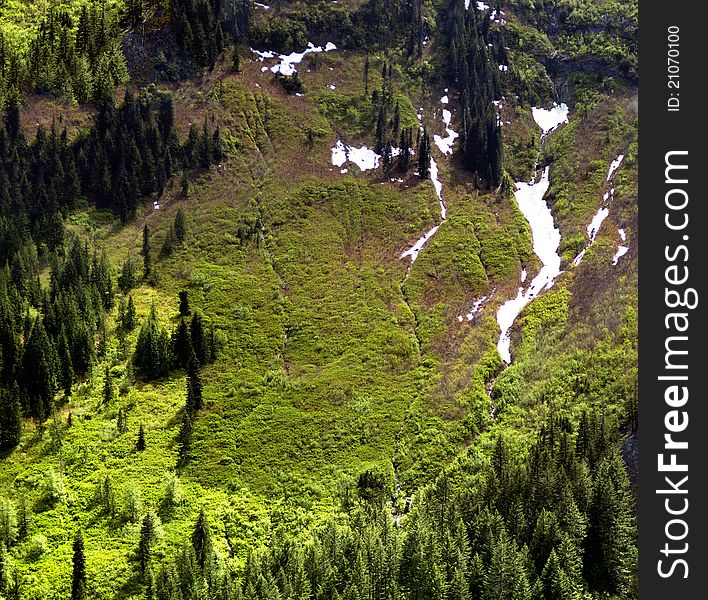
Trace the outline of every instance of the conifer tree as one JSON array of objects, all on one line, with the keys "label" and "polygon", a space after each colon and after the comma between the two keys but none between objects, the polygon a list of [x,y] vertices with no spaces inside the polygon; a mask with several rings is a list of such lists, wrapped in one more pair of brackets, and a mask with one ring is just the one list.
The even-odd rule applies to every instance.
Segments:
[{"label": "conifer tree", "polygon": [[86,569],[83,537],[81,531],[77,530],[74,538],[73,547],[73,559],[71,596],[71,600],[84,600],[88,597],[87,592]]},{"label": "conifer tree", "polygon": [[160,254],[164,256],[170,256],[174,252],[174,248],[176,243],[176,238],[173,226],[170,226],[165,236],[161,250]]},{"label": "conifer tree", "polygon": [[0,450],[8,450],[13,448],[19,444],[21,438],[22,428],[22,420],[21,407],[19,397],[19,390],[16,384],[9,390],[0,388]]},{"label": "conifer tree", "polygon": [[147,277],[151,274],[151,257],[150,253],[151,249],[150,244],[150,231],[148,226],[146,222],[143,228],[142,245],[141,254],[143,257],[144,272],[144,276]]},{"label": "conifer tree", "polygon": [[389,178],[393,167],[393,150],[391,144],[387,141],[384,145],[383,153],[382,158],[383,172],[385,178]]},{"label": "conifer tree", "polygon": [[17,361],[19,357],[19,346],[16,334],[16,321],[7,298],[0,295],[0,376],[4,382],[10,381],[14,373]]},{"label": "conifer tree", "polygon": [[188,291],[184,290],[179,292],[179,312],[180,316],[185,317],[191,314],[189,303]]},{"label": "conifer tree", "polygon": [[174,232],[177,240],[181,242],[185,239],[187,230],[186,229],[186,220],[184,212],[181,206],[177,211],[174,221]]},{"label": "conifer tree", "polygon": [[[153,574],[152,569],[148,566],[146,570],[145,577],[145,584],[146,588],[145,595],[145,600],[156,600],[155,591],[155,582]],[[164,592],[164,588],[161,590]]]},{"label": "conifer tree", "polygon": [[128,332],[133,330],[137,324],[136,319],[136,311],[132,296],[129,296],[122,323],[121,324],[124,331]]},{"label": "conifer tree", "polygon": [[193,422],[193,414],[187,405],[184,406],[180,428],[178,435],[178,443],[179,451],[177,465],[182,466],[186,464],[190,458]]},{"label": "conifer tree", "polygon": [[154,305],[149,315],[140,329],[133,358],[133,364],[138,375],[145,380],[157,379],[166,375],[169,371],[172,361],[172,355],[167,331],[158,324]]},{"label": "conifer tree", "polygon": [[405,129],[401,132],[399,144],[400,148],[400,153],[398,157],[398,170],[403,173],[407,172],[410,166],[412,139],[412,131],[409,129]]},{"label": "conifer tree", "polygon": [[179,322],[172,335],[172,351],[175,361],[176,367],[187,368],[191,356],[195,356],[188,327],[183,317],[181,317]]},{"label": "conifer tree", "polygon": [[149,570],[152,553],[152,545],[156,536],[156,528],[155,517],[151,511],[147,511],[143,518],[141,526],[139,543],[137,551],[137,556],[139,563],[141,576],[145,577]]},{"label": "conifer tree", "polygon": [[140,423],[137,441],[136,442],[136,451],[144,451],[146,448],[146,439],[145,434],[144,427],[142,423]]},{"label": "conifer tree", "polygon": [[204,569],[206,565],[210,563],[213,553],[213,545],[210,528],[207,516],[202,506],[191,537],[191,541],[197,561],[201,568]]},{"label": "conifer tree", "polygon": [[116,426],[119,433],[124,434],[127,430],[127,417],[125,411],[120,407],[117,416],[117,422]]},{"label": "conifer tree", "polygon": [[430,179],[431,152],[429,136],[426,129],[423,129],[418,149],[419,162],[418,166],[419,170],[419,177],[422,179]]},{"label": "conifer tree", "polygon": [[201,315],[195,312],[190,323],[190,334],[193,349],[199,364],[202,365],[206,363],[207,353],[203,324]]},{"label": "conifer tree", "polygon": [[123,264],[120,275],[118,279],[118,285],[123,293],[127,293],[136,285],[137,279],[135,272],[135,268],[130,254],[127,258]]},{"label": "conifer tree", "polygon": [[110,368],[106,365],[104,373],[103,403],[106,406],[110,405],[113,399],[114,395],[114,388],[110,372]]},{"label": "conifer tree", "polygon": [[100,258],[94,256],[91,275],[91,280],[93,281],[100,296],[104,309],[109,310],[114,306],[114,293],[111,273],[108,258],[105,249],[103,249]]},{"label": "conifer tree", "polygon": [[241,62],[240,55],[238,47],[238,37],[235,40],[232,58],[232,64],[231,68],[234,73],[238,73],[241,72]]},{"label": "conifer tree", "polygon": [[0,545],[8,548],[13,544],[17,538],[17,512],[15,509],[15,503],[7,498],[0,497]]},{"label": "conifer tree", "polygon": [[58,370],[57,365],[58,359],[53,345],[47,334],[41,319],[37,317],[34,321],[25,344],[21,361],[20,382],[26,398],[26,410],[28,415],[38,419],[43,419],[48,416],[59,386],[57,374]]},{"label": "conifer tree", "polygon": [[515,547],[514,543],[503,528],[493,542],[490,560],[484,582],[483,593],[483,598],[490,600],[528,600],[530,594],[528,581],[522,556]]},{"label": "conifer tree", "polygon": [[202,385],[199,370],[199,366],[196,359],[196,357],[193,352],[189,358],[187,376],[187,405],[192,412],[201,410],[203,405],[202,392]]},{"label": "conifer tree", "polygon": [[540,577],[537,583],[534,596],[546,600],[574,600],[579,597],[573,588],[566,575],[561,568],[554,548],[551,552]]},{"label": "conifer tree", "polygon": [[97,483],[95,493],[95,499],[100,508],[102,513],[111,517],[115,516],[115,493],[110,475],[107,475]]},{"label": "conifer tree", "polygon": [[631,589],[632,571],[636,561],[636,548],[633,542],[636,536],[636,529],[632,513],[632,496],[627,476],[621,458],[617,453],[604,458],[598,467],[589,514],[588,534],[585,552],[585,567],[591,590],[621,597]]}]

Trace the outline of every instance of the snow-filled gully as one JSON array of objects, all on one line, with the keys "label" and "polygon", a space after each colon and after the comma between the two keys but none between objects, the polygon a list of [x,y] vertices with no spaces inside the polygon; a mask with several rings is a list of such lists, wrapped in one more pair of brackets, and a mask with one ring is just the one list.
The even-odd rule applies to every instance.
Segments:
[{"label": "snow-filled gully", "polygon": [[[504,362],[511,363],[510,344],[510,329],[523,308],[542,291],[551,287],[560,273],[561,256],[557,253],[561,238],[560,232],[555,226],[552,214],[544,198],[549,186],[549,167],[545,168],[539,180],[535,182],[537,162],[534,166],[534,176],[530,182],[516,182],[515,197],[519,208],[531,227],[534,252],[542,263],[541,269],[525,290],[520,286],[516,297],[504,302],[497,312],[497,321],[500,328],[500,334],[497,349]],[[541,149],[547,134],[568,120],[568,106],[562,103],[549,110],[533,107],[532,112],[534,120],[542,130]],[[521,272],[522,285],[525,279],[525,271]]]},{"label": "snow-filled gully", "polygon": [[[439,202],[441,217],[441,223],[433,227],[415,242],[415,244],[406,250],[400,255],[400,259],[402,259],[410,257],[411,261],[409,268],[417,258],[424,245],[434,236],[442,223],[447,220],[447,208],[444,202],[442,191],[443,187],[439,177],[439,172],[438,165],[434,157],[431,154],[430,169],[430,178],[434,186]],[[443,121],[446,127],[446,139],[436,135],[434,137],[435,143],[444,154],[452,153],[452,144],[459,135],[450,128],[451,120],[451,112],[447,109],[442,109]],[[445,88],[445,94],[440,101],[442,105],[447,105],[449,101],[447,94],[449,89]],[[418,114],[418,120],[422,121],[422,110]],[[420,129],[424,130],[421,124]]]},{"label": "snow-filled gully", "polygon": [[[512,359],[510,349],[510,329],[523,308],[544,290],[550,289],[561,274],[561,258],[558,252],[561,238],[560,231],[556,228],[552,214],[544,198],[549,186],[549,167],[545,167],[540,179],[535,181],[537,164],[535,164],[533,181],[516,183],[515,197],[519,208],[530,225],[533,242],[533,250],[542,263],[541,269],[525,290],[523,284],[526,279],[526,270],[521,270],[521,285],[516,296],[502,304],[497,313],[497,320],[500,330],[497,349],[504,362],[509,365]],[[568,121],[568,107],[564,104],[554,106],[551,110],[532,108],[533,118],[542,130],[541,147],[548,133]],[[586,228],[588,239],[586,246],[573,260],[573,265],[578,266],[590,245],[594,242],[602,224],[609,214],[609,207],[616,189],[612,186],[610,191],[604,194],[603,203]],[[624,155],[620,154],[610,165],[606,181],[612,185],[614,175],[624,159]],[[613,259],[613,266],[628,251],[629,247],[620,245]],[[617,230],[622,242],[626,242],[626,233],[621,229]],[[466,316],[471,321],[472,313]]]}]

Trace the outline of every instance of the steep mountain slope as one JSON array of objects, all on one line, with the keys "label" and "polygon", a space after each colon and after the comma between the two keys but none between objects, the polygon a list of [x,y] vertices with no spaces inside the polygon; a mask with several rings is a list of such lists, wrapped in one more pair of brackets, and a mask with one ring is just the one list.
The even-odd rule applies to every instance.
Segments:
[{"label": "steep mountain slope", "polygon": [[[22,438],[0,453],[0,597],[177,598],[564,598],[635,597],[636,535],[628,476],[618,450],[636,431],[637,178],[636,119],[636,2],[395,2],[179,2],[69,3],[65,30],[76,37],[83,4],[89,6],[91,37],[101,14],[110,14],[110,43],[47,54],[70,73],[68,88],[33,70],[32,48],[13,43],[19,75],[2,75],[8,132],[17,107],[27,140],[44,139],[53,124],[79,145],[93,123],[115,123],[127,88],[136,92],[136,112],[165,136],[154,165],[138,146],[139,173],[153,173],[148,183],[115,183],[123,163],[111,159],[107,185],[90,174],[101,155],[76,158],[80,190],[68,204],[2,204],[2,231],[20,231],[24,249],[2,246],[1,315],[12,314],[17,356],[28,356],[33,332],[46,322],[48,344],[61,356],[61,334],[53,335],[48,310],[83,246],[87,272],[78,287],[97,286],[101,249],[116,298],[90,317],[87,368],[53,391],[52,403],[33,415],[21,386]],[[559,234],[559,268],[553,284],[525,306],[510,328],[510,365],[499,352],[498,310],[536,277],[543,266],[514,182],[538,182],[548,167],[546,207]],[[190,305],[186,323],[201,315],[205,353],[197,366],[180,353],[180,296],[185,290]],[[2,10],[2,31],[8,40],[55,18],[15,2]],[[159,328],[174,336],[167,373],[149,377],[135,354],[153,323],[150,367],[159,363]],[[21,385],[28,366],[3,373],[3,411],[10,405],[15,380]],[[542,136],[543,111],[567,106],[567,119]],[[57,215],[62,241],[50,245],[46,214]],[[115,287],[131,261],[136,265],[136,285]],[[132,297],[136,326],[125,327],[125,305]],[[193,406],[195,378],[201,381],[201,408]],[[83,93],[81,69],[78,60],[92,77]],[[187,226],[182,240],[174,236],[183,215]],[[144,255],[151,256],[150,273],[142,278]]]}]

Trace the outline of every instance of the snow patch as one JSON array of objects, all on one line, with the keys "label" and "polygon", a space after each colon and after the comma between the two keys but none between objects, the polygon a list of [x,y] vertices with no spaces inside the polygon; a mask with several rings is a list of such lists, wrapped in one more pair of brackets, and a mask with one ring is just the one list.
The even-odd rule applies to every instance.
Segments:
[{"label": "snow patch", "polygon": [[601,207],[594,216],[590,223],[587,227],[587,233],[591,244],[595,239],[597,234],[603,222],[609,214],[609,207]]},{"label": "snow patch", "polygon": [[568,116],[569,110],[567,104],[563,103],[559,105],[555,104],[551,109],[532,107],[532,115],[536,123],[542,130],[544,136],[551,131],[560,125],[568,122]]},{"label": "snow patch", "polygon": [[276,57],[277,56],[274,52],[268,51],[259,51],[252,48],[250,48],[251,52],[257,55],[262,62],[265,59],[271,59]]},{"label": "snow patch", "polygon": [[443,109],[442,114],[443,121],[446,127],[446,136],[434,135],[434,142],[441,152],[446,155],[452,154],[452,147],[454,142],[459,136],[459,134],[450,128],[452,115],[450,111],[446,109]]},{"label": "snow patch", "polygon": [[[257,55],[261,61],[266,59],[279,58],[280,62],[269,69],[274,73],[279,73],[286,76],[291,76],[296,73],[296,69],[295,65],[299,64],[308,53],[315,53],[328,52],[337,49],[336,45],[329,41],[324,47],[320,46],[316,46],[310,42],[305,50],[299,53],[297,51],[287,55],[278,55],[271,51],[258,51],[251,48],[251,51]],[[267,66],[260,69],[264,72],[268,70]]]},{"label": "snow patch", "polygon": [[[617,265],[619,259],[623,256],[629,251],[629,247],[624,245],[619,245],[617,250],[613,257],[612,261],[612,265]],[[618,228],[618,233],[622,242],[624,242],[628,239],[624,229]]]},{"label": "snow patch", "polygon": [[617,265],[620,258],[626,254],[629,250],[629,247],[621,245],[620,245],[617,250],[613,257],[612,261],[612,265]]},{"label": "snow patch", "polygon": [[439,204],[441,209],[441,215],[443,221],[447,218],[447,214],[446,207],[443,201],[442,196],[442,184],[439,178],[439,174],[437,162],[431,156],[430,171],[430,177],[435,189],[437,195],[439,200]]},{"label": "snow patch", "polygon": [[378,168],[381,156],[365,145],[360,148],[346,146],[340,139],[331,150],[332,154],[331,159],[333,165],[341,167],[347,162],[351,162],[357,165],[361,171],[366,171]]},{"label": "snow patch", "polygon": [[472,306],[469,312],[464,316],[458,316],[458,321],[461,322],[465,319],[468,321],[472,321],[477,315],[480,311],[483,304],[488,298],[488,296],[483,296],[475,301]]},{"label": "snow patch", "polygon": [[[617,158],[612,161],[609,168],[606,181],[610,181],[610,179],[614,173],[619,167],[625,157],[622,153]],[[614,193],[614,188],[611,192]]]},{"label": "snow patch", "polygon": [[403,259],[407,257],[411,257],[411,264],[415,261],[426,242],[431,238],[432,238],[440,226],[441,225],[436,225],[422,236],[412,247],[405,251],[400,255],[400,259]]},{"label": "snow patch", "polygon": [[593,217],[586,229],[589,240],[584,249],[574,258],[573,263],[576,266],[580,264],[587,250],[595,240],[598,232],[602,224],[609,214],[609,207],[606,206],[602,206]]}]

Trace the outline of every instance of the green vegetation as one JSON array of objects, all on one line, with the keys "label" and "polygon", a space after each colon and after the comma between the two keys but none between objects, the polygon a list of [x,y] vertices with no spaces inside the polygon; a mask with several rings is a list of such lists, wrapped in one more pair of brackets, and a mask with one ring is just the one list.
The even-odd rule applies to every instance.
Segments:
[{"label": "green vegetation", "polygon": [[[0,598],[192,598],[636,598],[636,531],[631,454],[637,426],[636,236],[635,3],[562,1],[562,28],[551,27],[549,3],[504,2],[505,24],[461,2],[276,2],[268,10],[242,2],[106,2],[89,2],[54,2],[52,10],[9,1],[0,10],[0,30],[18,64],[33,65],[32,47],[41,49],[42,77],[23,65],[18,85],[4,86],[0,181]],[[550,166],[549,205],[560,228],[564,267],[587,242],[586,226],[604,199],[608,163],[621,153],[627,156],[616,176],[609,216],[581,262],[525,308],[512,329],[513,364],[504,366],[497,350],[496,309],[517,293],[522,268],[531,279],[539,268],[528,225],[513,199],[513,181],[529,179],[535,162]],[[337,51],[308,55],[283,82],[247,50],[301,51],[309,43],[336,42]],[[545,139],[542,154],[530,106],[550,102],[556,89],[571,106],[571,121]],[[345,174],[331,164],[331,149],[338,139],[378,150],[382,166],[365,173],[349,162]],[[438,151],[443,93],[459,137],[450,156]],[[413,263],[398,257],[435,224],[440,226]],[[632,251],[613,266],[619,227],[626,231]],[[448,214],[444,223],[431,175],[434,157]],[[81,95],[76,72],[59,68],[86,62],[89,84]],[[101,31],[107,36],[89,52],[81,44]],[[91,33],[87,39],[79,25],[84,8]],[[115,92],[130,72],[133,85]]]}]

